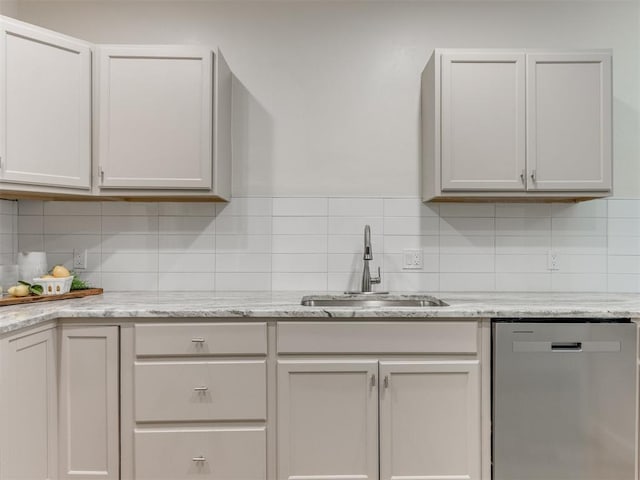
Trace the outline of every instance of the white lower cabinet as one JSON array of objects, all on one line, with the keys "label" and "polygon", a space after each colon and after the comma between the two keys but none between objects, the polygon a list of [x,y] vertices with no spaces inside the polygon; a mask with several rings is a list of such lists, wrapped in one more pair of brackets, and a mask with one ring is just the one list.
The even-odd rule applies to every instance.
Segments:
[{"label": "white lower cabinet", "polygon": [[480,479],[480,406],[478,360],[416,361],[341,361],[328,359],[324,361],[278,361],[278,425],[279,479],[320,478],[324,480],[359,479],[426,479],[433,480],[466,479]]},{"label": "white lower cabinet", "polygon": [[211,480],[267,480],[267,326],[265,322],[224,323],[200,322],[178,323],[144,323],[140,322],[123,334],[123,406],[123,448],[130,444],[132,452],[123,453],[122,478],[157,480],[204,479]]},{"label": "white lower cabinet", "polygon": [[266,452],[265,448],[266,434],[264,427],[244,428],[187,428],[162,430],[138,430],[135,434],[135,468],[137,480],[157,480],[196,479],[219,480],[262,480],[266,478]]},{"label": "white lower cabinet", "polygon": [[378,394],[377,383],[378,361],[280,361],[278,365],[278,433],[279,479],[319,478],[324,479],[353,479],[374,480],[378,478]]},{"label": "white lower cabinet", "polygon": [[448,360],[444,361],[380,361],[380,478],[384,480],[417,479],[441,480],[456,479],[480,479],[480,422],[479,365],[477,360]]},{"label": "white lower cabinet", "polygon": [[56,332],[55,327],[43,330],[20,333],[2,340],[1,348],[0,413],[1,422],[0,435],[1,440],[0,479],[5,480],[21,479],[28,480],[57,479],[57,397]]},{"label": "white lower cabinet", "polygon": [[119,327],[111,326],[61,325],[60,330],[61,347],[60,364],[60,424],[59,439],[60,461],[60,479],[117,479],[119,475]]},{"label": "white lower cabinet", "polygon": [[355,322],[307,322],[279,322],[277,337],[277,414],[278,480],[316,479],[321,480],[481,480],[481,396],[478,321],[423,322]]}]

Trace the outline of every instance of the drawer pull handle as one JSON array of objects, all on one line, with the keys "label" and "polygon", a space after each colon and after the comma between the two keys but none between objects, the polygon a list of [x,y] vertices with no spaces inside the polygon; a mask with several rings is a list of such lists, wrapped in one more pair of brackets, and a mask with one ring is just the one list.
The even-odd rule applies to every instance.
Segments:
[{"label": "drawer pull handle", "polygon": [[191,342],[194,343],[204,343],[205,341],[205,339],[201,337],[195,337],[197,338],[192,338]]},{"label": "drawer pull handle", "polygon": [[208,390],[208,387],[206,386],[201,386],[197,387],[194,387],[194,391],[199,392],[204,392]]},{"label": "drawer pull handle", "polygon": [[194,462],[205,462],[206,460],[207,459],[203,456],[199,456],[197,457],[193,457],[192,460]]}]

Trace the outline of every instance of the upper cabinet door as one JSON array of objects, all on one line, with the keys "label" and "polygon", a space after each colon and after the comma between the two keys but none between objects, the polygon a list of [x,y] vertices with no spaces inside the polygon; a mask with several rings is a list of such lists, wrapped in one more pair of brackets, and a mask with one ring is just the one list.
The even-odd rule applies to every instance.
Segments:
[{"label": "upper cabinet door", "polygon": [[87,43],[43,29],[7,19],[0,19],[0,181],[13,183],[89,189],[91,165],[91,48]]},{"label": "upper cabinet door", "polygon": [[612,106],[611,73],[611,56],[607,54],[589,54],[573,53],[569,54],[527,54],[527,121],[528,163],[527,190],[562,190],[607,191],[611,189],[611,110]]},{"label": "upper cabinet door", "polygon": [[101,46],[99,50],[98,71],[98,154],[102,188],[212,189],[212,158],[213,102],[212,93],[213,53],[210,49],[197,47],[137,46]]},{"label": "upper cabinet door", "polygon": [[525,57],[523,53],[487,53],[461,53],[443,54],[441,60],[441,136],[442,162],[441,179],[443,191],[467,190],[524,191],[525,151]]}]

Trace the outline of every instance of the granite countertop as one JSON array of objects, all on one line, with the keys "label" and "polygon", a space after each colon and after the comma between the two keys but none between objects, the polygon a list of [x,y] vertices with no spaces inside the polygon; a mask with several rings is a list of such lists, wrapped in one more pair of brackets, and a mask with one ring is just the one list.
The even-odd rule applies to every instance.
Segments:
[{"label": "granite countertop", "polygon": [[448,307],[398,307],[376,308],[332,307],[306,307],[300,305],[301,296],[314,292],[238,292],[222,293],[200,292],[109,292],[102,295],[69,300],[0,307],[0,334],[62,318],[124,318],[131,317],[222,318],[239,320],[245,318],[317,319],[356,318],[462,318],[513,317],[640,318],[640,294],[555,293],[500,293],[496,292],[476,293],[438,293],[434,295],[448,303]]}]

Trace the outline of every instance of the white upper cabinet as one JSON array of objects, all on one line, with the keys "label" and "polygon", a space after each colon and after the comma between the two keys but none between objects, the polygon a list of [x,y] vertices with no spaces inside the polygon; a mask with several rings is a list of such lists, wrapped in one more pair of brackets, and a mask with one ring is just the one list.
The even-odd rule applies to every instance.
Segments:
[{"label": "white upper cabinet", "polygon": [[442,54],[441,64],[442,68],[442,190],[524,190],[524,183],[521,176],[525,168],[525,54],[474,53]]},{"label": "white upper cabinet", "polygon": [[3,190],[25,190],[24,185],[55,187],[63,187],[67,189],[80,189],[89,194],[91,171],[91,49],[88,43],[0,16],[0,180]]},{"label": "white upper cabinet", "polygon": [[612,163],[611,152],[611,55],[610,51],[588,52],[531,52],[524,50],[489,50],[435,50],[422,75],[423,200],[427,201],[441,199],[496,198],[514,199],[583,198],[604,196],[611,192]]},{"label": "white upper cabinet", "polygon": [[528,54],[527,59],[527,130],[529,175],[526,188],[533,190],[611,190],[611,56],[604,54],[573,54]]},{"label": "white upper cabinet", "polygon": [[204,47],[162,46],[100,46],[98,50],[97,71],[97,147],[99,186],[104,194],[112,194],[111,189],[131,190],[148,189],[191,190],[209,191],[227,198],[230,185],[230,167],[223,165],[216,165],[216,161],[229,162],[230,151],[230,129],[226,126],[230,121],[230,73],[220,54]]}]

